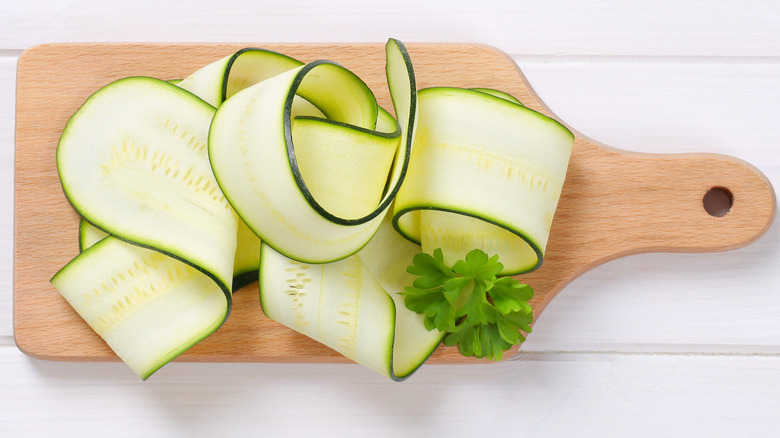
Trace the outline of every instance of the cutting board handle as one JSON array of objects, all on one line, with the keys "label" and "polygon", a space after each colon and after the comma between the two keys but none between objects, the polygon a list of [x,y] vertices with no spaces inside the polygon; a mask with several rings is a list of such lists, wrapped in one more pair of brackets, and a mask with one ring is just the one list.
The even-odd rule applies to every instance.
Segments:
[{"label": "cutting board handle", "polygon": [[544,263],[540,269],[526,275],[526,280],[538,291],[532,304],[538,316],[563,287],[583,273],[605,262],[628,255],[651,252],[714,252],[739,248],[756,240],[768,230],[774,219],[776,208],[775,192],[769,180],[755,167],[739,159],[725,155],[698,153],[682,154],[653,154],[629,152],[604,145],[575,133],[577,139],[563,190],[566,202],[559,204],[553,224]]},{"label": "cutting board handle", "polygon": [[[579,137],[566,181],[567,203],[559,207],[560,222],[568,225],[566,230],[553,227],[551,239],[582,245],[591,251],[589,266],[625,255],[646,252],[707,252],[734,249],[751,243],[767,231],[774,219],[776,207],[775,193],[769,180],[755,167],[734,157],[701,153],[679,154],[653,154],[626,152]],[[565,220],[578,214],[580,220]]]}]

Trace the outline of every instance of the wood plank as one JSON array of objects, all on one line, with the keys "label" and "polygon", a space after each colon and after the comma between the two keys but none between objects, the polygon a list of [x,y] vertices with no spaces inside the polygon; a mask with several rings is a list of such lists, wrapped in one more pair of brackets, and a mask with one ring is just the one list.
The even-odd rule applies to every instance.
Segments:
[{"label": "wood plank", "polygon": [[14,130],[15,108],[16,58],[8,57],[0,57],[0,336],[12,334],[12,304],[13,228],[13,205],[14,167]]},{"label": "wood plank", "polygon": [[335,0],[324,3],[310,0],[291,3],[282,8],[269,9],[266,3],[241,2],[234,6],[213,8],[205,15],[201,4],[137,0],[131,4],[121,0],[81,0],[64,3],[56,0],[40,0],[33,3],[20,1],[6,2],[0,21],[3,32],[3,49],[23,50],[37,44],[60,41],[87,42],[116,41],[222,42],[243,41],[263,29],[262,38],[270,42],[298,42],[317,41],[342,42],[383,41],[390,37],[423,42],[462,41],[495,45],[512,54],[627,56],[668,56],[771,57],[780,55],[780,4],[773,0],[712,0],[708,2],[663,0],[648,2],[606,0],[595,3],[554,0],[518,3],[506,0],[487,0],[479,2],[459,2],[403,0],[372,5],[346,0]]},{"label": "wood plank", "polygon": [[[525,278],[537,291],[534,307],[538,315],[563,286],[588,269],[620,256],[649,251],[711,251],[731,249],[750,243],[766,231],[775,213],[775,200],[771,184],[754,167],[729,157],[704,154],[658,155],[630,153],[607,147],[578,134],[563,198],[553,228],[545,266]],[[76,218],[59,189],[53,158],[54,147],[65,120],[91,92],[114,79],[136,73],[166,78],[182,77],[202,65],[244,45],[153,44],[79,45],[42,46],[26,53],[20,61],[17,117],[15,249],[15,335],[22,349],[38,357],[78,360],[113,359],[113,355],[47,283],[50,276],[76,254]],[[219,331],[183,355],[185,361],[345,361],[335,353],[262,317],[255,294],[251,287],[236,293],[233,315]],[[509,57],[489,47],[476,45],[409,44],[420,85],[493,86],[512,92],[532,108],[548,112]],[[304,60],[328,57],[354,70],[376,90],[381,103],[390,106],[384,84],[383,51],[375,44],[323,45],[293,44],[268,46]],[[712,217],[702,210],[702,196],[710,187],[725,186],[735,195],[734,208],[724,217]],[[433,357],[433,363],[464,361],[453,349],[441,348]],[[667,207],[661,214],[647,215],[647,211],[660,204]]]},{"label": "wood plank", "polygon": [[0,401],[0,429],[8,436],[50,436],[56,429],[58,436],[80,437],[87,427],[90,435],[163,437],[220,435],[235,436],[258,430],[269,436],[316,436],[320,437],[477,436],[488,434],[546,437],[580,436],[585,429],[588,436],[613,437],[770,436],[780,428],[777,396],[780,392],[780,357],[743,355],[521,354],[516,360],[485,366],[425,365],[410,382],[392,383],[357,365],[295,364],[214,364],[172,363],[142,384],[122,364],[45,362],[29,359],[13,348],[0,346],[0,385],[4,389]]},{"label": "wood plank", "polygon": [[623,149],[661,153],[686,152],[717,152],[728,153],[761,166],[765,173],[777,175],[775,163],[771,159],[774,148],[769,139],[780,136],[780,126],[773,120],[780,111],[780,63],[743,61],[738,59],[670,59],[659,57],[625,60],[614,57],[584,59],[553,59],[546,62],[535,57],[517,56],[516,60],[535,89],[552,111],[589,137]]}]

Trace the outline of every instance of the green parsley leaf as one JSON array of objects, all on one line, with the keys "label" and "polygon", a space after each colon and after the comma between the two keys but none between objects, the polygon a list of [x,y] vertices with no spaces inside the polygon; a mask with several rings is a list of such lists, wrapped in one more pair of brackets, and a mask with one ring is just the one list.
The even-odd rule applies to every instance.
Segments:
[{"label": "green parsley leaf", "polygon": [[496,275],[503,269],[503,265],[499,262],[497,254],[489,258],[487,254],[480,250],[471,250],[466,256],[464,260],[457,261],[453,266],[452,270],[461,275],[468,277],[487,279],[496,278]]},{"label": "green parsley leaf", "polygon": [[440,290],[428,290],[415,287],[407,287],[405,293],[405,305],[411,310],[417,313],[425,315],[424,323],[428,330],[438,329],[440,331],[449,331],[454,329],[456,320],[454,311],[452,307],[444,297]]},{"label": "green parsley leaf", "polygon": [[437,248],[432,256],[426,253],[421,253],[416,255],[413,260],[413,265],[407,268],[408,273],[420,276],[415,281],[415,287],[426,289],[434,288],[442,285],[454,275],[451,270],[444,264],[443,259],[442,251]]},{"label": "green parsley leaf", "polygon": [[442,250],[438,249],[431,255],[423,253],[414,256],[413,265],[407,268],[408,272],[418,276],[412,286],[407,287],[403,293],[406,306],[413,311],[424,315],[424,325],[429,330],[438,330],[446,334],[442,343],[451,346],[457,346],[461,355],[500,360],[505,351],[526,340],[522,332],[530,333],[534,314],[528,301],[534,296],[531,287],[511,277],[497,277],[503,268],[496,255],[490,257],[482,250],[473,250],[450,268],[444,264]]},{"label": "green parsley leaf", "polygon": [[506,277],[500,279],[493,283],[493,287],[488,292],[495,306],[500,312],[505,314],[522,310],[531,311],[530,306],[527,301],[531,299],[533,295],[533,291],[528,285],[522,284],[510,277]]}]

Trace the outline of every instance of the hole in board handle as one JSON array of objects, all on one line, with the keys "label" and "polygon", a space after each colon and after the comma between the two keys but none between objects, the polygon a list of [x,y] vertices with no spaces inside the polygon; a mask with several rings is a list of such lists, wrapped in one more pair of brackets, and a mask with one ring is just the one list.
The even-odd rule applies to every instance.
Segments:
[{"label": "hole in board handle", "polygon": [[707,213],[714,217],[722,217],[728,214],[733,205],[734,199],[733,194],[727,189],[723,187],[711,187],[705,194],[702,200],[703,206]]}]

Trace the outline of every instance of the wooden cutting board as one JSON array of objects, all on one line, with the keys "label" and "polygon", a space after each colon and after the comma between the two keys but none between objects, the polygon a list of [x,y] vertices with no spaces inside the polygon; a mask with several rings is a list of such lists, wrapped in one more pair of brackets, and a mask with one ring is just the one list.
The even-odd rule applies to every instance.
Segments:
[{"label": "wooden cutting board", "polygon": [[[37,46],[26,51],[18,62],[15,172],[14,299],[14,330],[18,347],[36,358],[64,360],[117,360],[109,348],[80,318],[50,284],[49,279],[78,252],[77,232],[78,218],[61,191],[54,157],[58,139],[67,119],[92,92],[118,78],[141,74],[165,79],[182,78],[203,65],[248,46],[272,48],[304,61],[331,59],[354,71],[372,87],[384,108],[391,108],[384,72],[384,44],[253,44],[62,44]],[[533,304],[536,317],[564,286],[584,272],[600,264],[622,256],[650,251],[699,252],[728,250],[751,243],[767,230],[775,216],[776,202],[772,185],[756,168],[732,157],[700,153],[667,155],[632,153],[603,145],[572,130],[577,138],[560,204],[555,217],[543,268],[522,277],[537,291]],[[215,333],[182,355],[178,360],[226,362],[347,362],[339,354],[270,320],[261,313],[256,283],[234,293],[234,307],[228,321]],[[526,106],[555,117],[534,92],[511,57],[493,48],[480,45],[450,44],[407,44],[420,88],[433,86],[494,87],[516,95]],[[705,209],[705,195],[713,188],[733,204],[726,215],[711,215]],[[461,357],[454,348],[440,347],[429,361],[435,363],[471,362]]]}]

